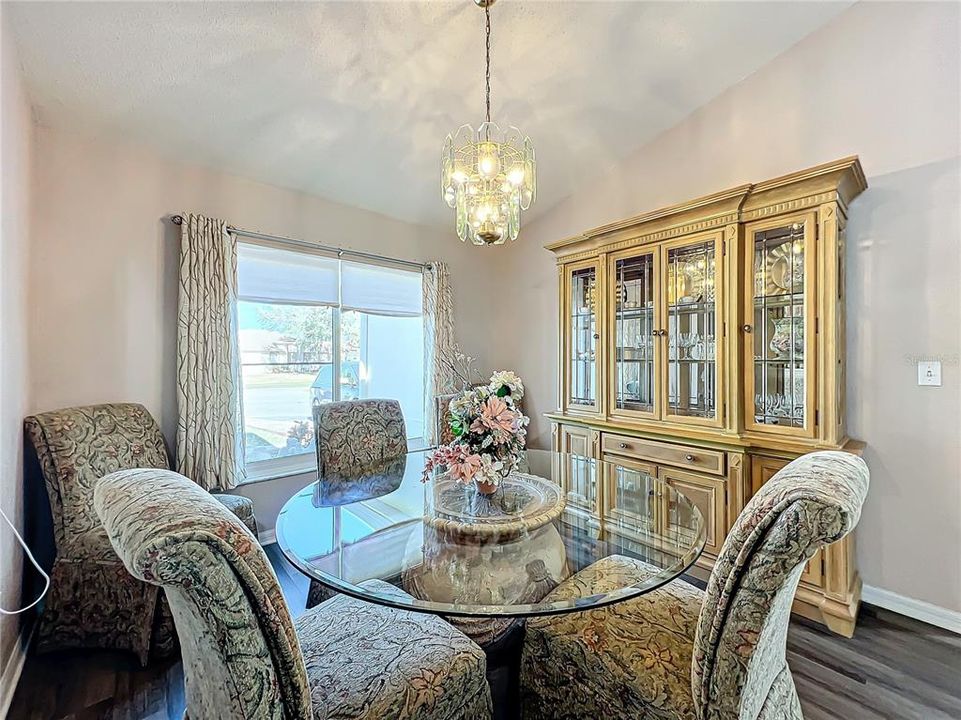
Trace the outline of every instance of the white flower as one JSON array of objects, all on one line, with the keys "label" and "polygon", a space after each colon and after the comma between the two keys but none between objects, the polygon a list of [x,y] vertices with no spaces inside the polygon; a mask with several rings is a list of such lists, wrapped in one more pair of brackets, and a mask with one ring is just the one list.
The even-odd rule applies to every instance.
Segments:
[{"label": "white flower", "polygon": [[524,386],[521,378],[512,371],[506,370],[502,370],[496,372],[492,375],[488,386],[489,392],[494,393],[506,386],[510,390],[510,394],[515,402],[520,400],[524,394]]},{"label": "white flower", "polygon": [[488,453],[481,454],[481,465],[476,474],[477,476],[482,477],[485,481],[497,486],[501,483],[501,473],[504,467],[504,463]]},{"label": "white flower", "polygon": [[456,416],[462,416],[469,410],[473,400],[472,393],[463,393],[463,394],[452,399],[449,404],[449,409],[452,414]]}]

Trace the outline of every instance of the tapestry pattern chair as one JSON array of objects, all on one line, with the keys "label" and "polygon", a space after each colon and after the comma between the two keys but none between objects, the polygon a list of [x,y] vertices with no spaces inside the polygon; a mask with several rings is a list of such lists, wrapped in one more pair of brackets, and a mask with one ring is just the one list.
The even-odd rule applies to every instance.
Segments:
[{"label": "tapestry pattern chair", "polygon": [[435,412],[434,416],[436,421],[435,436],[437,445],[446,445],[451,443],[455,438],[454,434],[449,422],[450,414],[449,408],[451,400],[459,396],[458,392],[453,394],[435,395]]},{"label": "tapestry pattern chair", "polygon": [[294,719],[487,720],[491,715],[491,698],[485,675],[486,657],[476,645],[438,618],[376,606],[341,595],[292,621],[279,584],[264,552],[235,517],[184,476],[165,470],[127,470],[105,476],[95,489],[95,506],[113,545],[129,572],[143,581],[164,587],[182,641],[187,715],[195,720]]},{"label": "tapestry pattern chair", "polygon": [[[400,404],[397,400],[363,399],[330,403],[316,404],[313,409],[318,479],[332,478],[342,483],[347,479],[364,477],[367,484],[376,469],[393,460],[403,457],[408,451],[405,422]],[[306,607],[311,608],[337,594],[311,578]],[[389,472],[384,478],[392,481]]]},{"label": "tapestry pattern chair", "polygon": [[[766,483],[744,509],[727,538],[704,592],[678,580],[639,598],[602,609],[556,617],[529,620],[522,665],[523,716],[528,720],[562,720],[589,717],[672,720],[801,720],[802,713],[786,657],[786,642],[792,602],[805,564],[817,550],[846,536],[857,524],[869,484],[869,472],[862,459],[842,452],[817,452],[794,460]],[[605,583],[633,572],[639,580],[655,571],[649,564],[613,555],[585,569],[560,585],[549,598],[579,597],[603,590]]]},{"label": "tapestry pattern chair", "polygon": [[[145,664],[151,651],[160,657],[169,654],[176,648],[176,636],[165,600],[156,587],[137,580],[128,574],[114,551],[93,508],[93,489],[101,477],[117,470],[135,468],[169,468],[169,458],[157,423],[145,408],[138,404],[108,404],[62,409],[25,418],[25,432],[37,454],[52,512],[56,555],[51,574],[51,588],[40,620],[38,646],[39,652],[65,648],[108,648],[134,651]],[[220,494],[216,498],[238,516],[256,535],[256,521],[250,499]]]}]

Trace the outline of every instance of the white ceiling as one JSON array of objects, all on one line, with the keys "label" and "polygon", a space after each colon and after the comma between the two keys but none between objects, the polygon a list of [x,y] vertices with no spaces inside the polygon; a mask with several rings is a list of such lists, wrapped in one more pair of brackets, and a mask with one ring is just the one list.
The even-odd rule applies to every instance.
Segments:
[{"label": "white ceiling", "polygon": [[[453,2],[173,3],[4,2],[12,17],[29,89],[42,123],[101,133],[117,132],[154,146],[172,156],[424,224],[447,225],[453,221],[439,194],[439,157],[445,135],[464,122],[479,123],[483,113],[483,13],[469,0]],[[545,211],[620,158],[668,128],[841,12],[851,2],[528,2],[503,0],[493,8],[493,120],[521,127],[534,141],[538,162],[538,199],[530,215]]]}]

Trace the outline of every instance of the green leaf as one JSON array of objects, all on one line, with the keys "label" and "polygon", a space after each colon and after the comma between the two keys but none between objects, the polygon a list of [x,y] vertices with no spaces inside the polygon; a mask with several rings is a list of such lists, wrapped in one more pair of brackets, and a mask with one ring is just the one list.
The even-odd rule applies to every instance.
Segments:
[{"label": "green leaf", "polygon": [[503,385],[497,390],[496,395],[499,397],[503,397],[510,394],[510,390],[507,385]]}]

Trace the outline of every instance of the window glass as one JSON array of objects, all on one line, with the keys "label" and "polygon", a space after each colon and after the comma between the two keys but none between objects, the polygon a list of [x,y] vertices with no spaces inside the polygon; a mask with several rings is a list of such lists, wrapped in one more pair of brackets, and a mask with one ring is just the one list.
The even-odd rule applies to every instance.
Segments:
[{"label": "window glass", "polygon": [[409,440],[424,437],[424,365],[421,273],[311,254],[241,243],[238,254],[238,335],[241,359],[243,414],[247,472],[253,478],[278,471],[308,470],[315,464],[312,407],[319,403],[362,398],[390,398],[401,402]]},{"label": "window glass", "polygon": [[333,358],[333,308],[325,306],[313,307],[241,301],[238,307],[238,329],[243,385],[243,410],[246,454],[245,461],[249,463],[313,452],[312,404],[314,400],[329,401],[333,398],[330,381]]}]

